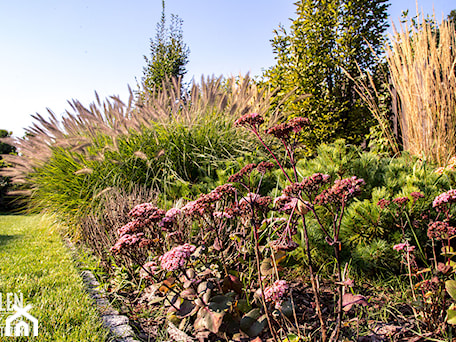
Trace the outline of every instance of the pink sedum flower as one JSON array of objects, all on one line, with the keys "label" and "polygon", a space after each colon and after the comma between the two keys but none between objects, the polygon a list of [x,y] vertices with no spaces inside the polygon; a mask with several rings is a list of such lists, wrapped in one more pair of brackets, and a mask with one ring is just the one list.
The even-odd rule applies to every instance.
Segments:
[{"label": "pink sedum flower", "polygon": [[416,247],[414,246],[409,245],[409,243],[408,242],[404,242],[393,246],[393,249],[397,251],[401,251],[403,250],[407,252],[412,252],[414,251]]},{"label": "pink sedum flower", "polygon": [[169,217],[174,219],[174,218],[182,213],[181,209],[177,208],[172,208],[170,209],[166,212],[165,217]]},{"label": "pink sedum flower", "polygon": [[113,247],[111,247],[110,251],[115,255],[119,254],[123,254],[126,250],[133,246],[140,245],[141,242],[147,240],[143,238],[144,234],[142,233],[138,233],[136,234],[125,234],[120,237]]},{"label": "pink sedum flower", "polygon": [[253,193],[249,193],[239,201],[239,205],[246,204],[252,204],[256,202],[260,197],[260,195],[258,194]]},{"label": "pink sedum flower", "polygon": [[178,269],[184,266],[187,260],[194,251],[195,251],[196,247],[187,243],[186,244],[179,246],[173,248],[159,258],[161,268],[167,271],[173,271]]},{"label": "pink sedum flower", "polygon": [[231,219],[233,216],[228,213],[219,211],[217,211],[213,213],[213,216],[216,218],[222,218]]},{"label": "pink sedum flower", "polygon": [[448,191],[439,195],[434,199],[433,203],[433,207],[438,211],[442,211],[448,209],[448,204],[455,203],[456,201],[456,189],[452,189]]},{"label": "pink sedum flower", "polygon": [[403,249],[408,246],[408,244],[406,241],[405,243],[401,243],[393,246],[393,249],[397,251],[405,250]]},{"label": "pink sedum flower", "polygon": [[118,235],[121,236],[125,235],[126,234],[132,234],[137,232],[142,228],[142,224],[139,220],[136,220],[129,222],[117,230]]},{"label": "pink sedum flower", "polygon": [[242,126],[250,128],[256,128],[265,122],[263,118],[260,114],[256,113],[249,113],[242,116],[238,119],[235,122],[235,126]]},{"label": "pink sedum flower", "polygon": [[284,280],[278,280],[273,283],[273,284],[269,286],[264,289],[264,298],[266,302],[271,302],[280,303],[282,298],[288,290],[289,287],[287,282]]}]

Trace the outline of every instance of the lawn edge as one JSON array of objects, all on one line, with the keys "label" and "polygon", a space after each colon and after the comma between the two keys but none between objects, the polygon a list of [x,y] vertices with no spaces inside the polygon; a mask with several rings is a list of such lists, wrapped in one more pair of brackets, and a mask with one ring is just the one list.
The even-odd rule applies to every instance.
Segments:
[{"label": "lawn edge", "polygon": [[109,330],[111,338],[109,341],[114,342],[140,342],[136,337],[132,328],[129,324],[129,320],[127,316],[120,314],[116,309],[112,307],[103,288],[100,287],[100,284],[92,272],[88,270],[81,270],[80,266],[82,263],[78,255],[77,247],[68,239],[64,238],[63,240],[66,246],[69,250],[76,267],[82,279],[85,290],[96,306],[102,322],[103,327]]}]

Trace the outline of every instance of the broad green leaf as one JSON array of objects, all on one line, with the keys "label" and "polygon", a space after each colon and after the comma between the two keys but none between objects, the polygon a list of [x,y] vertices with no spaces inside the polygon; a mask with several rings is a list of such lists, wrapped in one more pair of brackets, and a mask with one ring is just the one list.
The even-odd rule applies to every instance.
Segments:
[{"label": "broad green leaf", "polygon": [[300,340],[298,336],[294,334],[288,334],[286,338],[281,341],[282,342],[298,342]]},{"label": "broad green leaf", "polygon": [[455,300],[456,300],[456,281],[454,280],[447,280],[445,283],[445,287],[450,296]]},{"label": "broad green leaf", "polygon": [[456,325],[456,310],[448,309],[447,312],[448,317],[447,318],[447,323],[454,325]]}]

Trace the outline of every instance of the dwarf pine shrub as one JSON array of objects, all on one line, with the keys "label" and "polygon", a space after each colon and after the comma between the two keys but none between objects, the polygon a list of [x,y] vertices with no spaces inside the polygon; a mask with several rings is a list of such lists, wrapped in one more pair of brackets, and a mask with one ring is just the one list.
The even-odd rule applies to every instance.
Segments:
[{"label": "dwarf pine shrub", "polygon": [[[391,252],[392,246],[400,242],[403,237],[401,225],[407,226],[405,237],[426,246],[426,229],[429,217],[422,218],[432,207],[432,201],[438,194],[455,186],[454,172],[450,169],[441,174],[437,173],[434,165],[405,153],[400,156],[394,157],[363,151],[359,147],[348,145],[341,139],[331,144],[323,144],[318,147],[316,158],[302,158],[297,164],[298,173],[306,176],[319,172],[324,172],[336,179],[354,175],[365,180],[364,192],[347,207],[341,226],[340,238],[343,245],[351,248],[345,248],[342,256],[345,261],[351,260],[355,269],[373,274],[382,270],[389,272],[398,269],[400,261],[396,254]],[[331,250],[327,248],[324,237],[318,229],[316,222],[309,222],[310,238],[315,249],[316,260],[323,264],[328,260]],[[378,205],[382,199],[393,202],[405,197],[409,199],[402,210],[393,206],[388,210],[384,210]],[[424,196],[415,201],[411,194],[420,193]],[[324,212],[320,218],[325,219]]]}]

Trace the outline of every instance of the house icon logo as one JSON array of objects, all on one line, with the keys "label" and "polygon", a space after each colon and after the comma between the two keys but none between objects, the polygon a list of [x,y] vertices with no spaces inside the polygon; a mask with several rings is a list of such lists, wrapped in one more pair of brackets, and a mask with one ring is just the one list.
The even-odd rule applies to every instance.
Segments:
[{"label": "house icon logo", "polygon": [[[33,336],[38,336],[38,320],[26,311],[31,310],[32,306],[30,304],[24,307],[20,307],[16,305],[12,305],[12,308],[17,312],[6,319],[5,332],[4,336],[30,336],[30,323],[33,325]],[[22,319],[24,318],[31,322],[29,323],[28,323]]]}]

